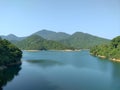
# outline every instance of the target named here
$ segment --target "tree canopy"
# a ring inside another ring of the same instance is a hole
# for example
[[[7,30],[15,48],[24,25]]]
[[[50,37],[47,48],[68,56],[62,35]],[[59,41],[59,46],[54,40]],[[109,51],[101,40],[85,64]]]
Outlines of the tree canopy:
[[[94,55],[99,56],[97,55],[105,56],[107,58],[111,58],[111,59],[115,58],[116,59],[120,59],[120,36],[113,38],[110,43],[111,44],[105,44],[96,46],[92,48],[91,48],[90,52]]]
[[[12,63],[14,63],[20,61],[20,60],[22,56],[22,51],[16,47],[16,46],[12,44],[7,40],[4,39],[3,41],[0,37],[0,67],[2,65],[6,65],[6,66]]]
[[[41,37],[41,36],[36,35],[32,35],[28,37],[21,41],[17,43],[16,42],[16,47],[17,45],[20,49],[27,50],[59,50],[70,49],[74,49],[70,47],[68,47],[67,45],[63,45],[60,43],[55,41],[49,40],[47,40]]]

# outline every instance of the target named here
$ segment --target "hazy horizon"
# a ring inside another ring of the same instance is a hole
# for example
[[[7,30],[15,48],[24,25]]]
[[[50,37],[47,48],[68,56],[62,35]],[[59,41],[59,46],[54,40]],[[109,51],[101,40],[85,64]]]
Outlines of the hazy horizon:
[[[109,39],[111,39],[119,35],[120,35],[120,1],[118,0],[18,0],[20,1],[12,0],[2,0],[4,1],[0,1],[0,13],[1,11],[0,18],[1,22],[0,23],[0,35],[3,35],[14,34],[17,36],[21,37],[31,35],[31,34],[43,29],[46,29],[51,31],[60,32],[64,32],[69,34],[73,34],[75,32],[81,32],[86,33],[97,36]]]

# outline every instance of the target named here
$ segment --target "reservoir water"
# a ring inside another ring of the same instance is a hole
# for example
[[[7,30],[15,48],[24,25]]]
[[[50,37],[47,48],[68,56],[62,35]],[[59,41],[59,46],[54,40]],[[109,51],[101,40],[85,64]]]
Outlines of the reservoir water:
[[[31,52],[23,51],[22,65],[19,67],[13,67],[9,69],[2,71],[0,71],[0,90],[120,90],[120,63],[112,62],[106,59],[101,59],[90,55],[88,50],[82,50],[80,51],[73,51],[69,52],[59,51],[47,51]]]

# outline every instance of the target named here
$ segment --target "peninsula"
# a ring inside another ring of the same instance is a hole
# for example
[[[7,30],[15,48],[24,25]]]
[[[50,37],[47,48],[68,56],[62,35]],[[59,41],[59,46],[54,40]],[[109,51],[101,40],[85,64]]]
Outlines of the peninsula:
[[[90,53],[101,58],[107,58],[113,61],[120,62],[120,36],[116,36],[118,37],[113,38],[109,44],[105,44],[94,46],[96,47],[91,48]]]
[[[2,70],[9,67],[9,66],[20,65],[21,63],[22,51],[14,45],[12,44],[7,40],[5,39],[1,39],[0,37],[0,70]]]

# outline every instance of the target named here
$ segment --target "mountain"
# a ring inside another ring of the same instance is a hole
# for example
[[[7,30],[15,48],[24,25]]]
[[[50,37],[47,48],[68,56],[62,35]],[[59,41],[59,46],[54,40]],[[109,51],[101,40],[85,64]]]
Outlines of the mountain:
[[[17,36],[13,34],[10,34],[6,36],[5,35],[1,35],[0,37],[3,39],[9,40],[9,41],[13,42],[22,40],[26,37],[17,37]]]
[[[36,35],[32,35],[28,37],[23,40],[16,43],[15,45],[17,45],[20,49],[27,50],[61,50],[66,49],[70,49],[72,48],[65,46],[67,45],[63,45],[60,43],[55,41],[47,40],[41,37],[41,36]]]
[[[63,32],[55,32],[43,29],[43,30],[37,32],[32,35],[38,35],[44,38],[44,39],[57,41],[65,39],[69,37],[70,35]]]
[[[109,43],[110,41],[110,40],[103,38],[91,35],[92,34],[89,34],[81,32],[75,32],[74,34],[70,35],[66,33],[62,32],[56,32],[43,29],[43,30],[37,32],[32,34],[30,37],[33,36],[37,36],[35,35],[40,36],[38,37],[44,39],[44,41],[48,43],[48,41],[52,43],[52,42],[55,43],[55,42],[58,43],[58,41],[60,45],[62,45],[72,47],[76,49],[88,49],[96,45],[102,44],[105,43]],[[2,38],[4,38],[12,42],[13,43],[17,43],[18,41],[22,41],[23,42],[19,43],[20,45],[25,47],[26,46],[20,44],[23,43],[28,43],[28,42],[26,39],[30,38],[28,37],[18,37],[12,34],[11,34],[7,36],[2,36]],[[30,39],[30,41],[31,43],[36,41],[35,39],[31,41]],[[18,44],[16,45],[20,46]],[[26,45],[30,46],[28,44]],[[48,45],[50,45],[49,43]],[[57,45],[58,47],[58,44]]]
[[[71,46],[72,47],[79,49],[89,49],[89,48],[99,44],[105,43],[109,43],[110,40],[102,38],[95,36],[85,33],[79,32],[77,32],[73,34],[68,38],[60,41],[62,44]]]
[[[38,35],[48,40],[51,40],[56,41],[68,46],[68,44],[71,48],[72,47],[79,49],[82,49],[80,48],[85,49],[83,48],[87,49],[96,45],[104,43],[108,43],[109,41],[110,40],[106,39],[95,36],[85,33],[79,32],[75,32],[75,33],[71,35],[61,32],[55,32],[47,30],[42,30],[40,31],[39,31],[33,34],[34,35]]]

